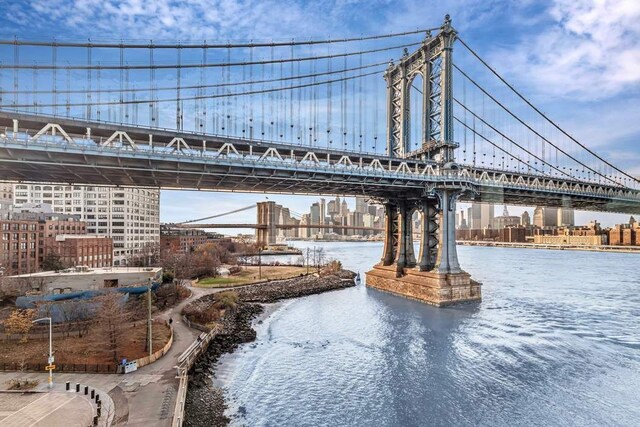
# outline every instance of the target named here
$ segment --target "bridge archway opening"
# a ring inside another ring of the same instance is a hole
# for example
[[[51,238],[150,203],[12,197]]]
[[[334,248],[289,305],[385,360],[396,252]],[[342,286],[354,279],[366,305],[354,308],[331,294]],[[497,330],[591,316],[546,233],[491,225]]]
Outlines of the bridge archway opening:
[[[407,104],[409,109],[408,114],[408,150],[413,151],[421,147],[424,140],[425,108],[423,96],[424,92],[424,79],[421,73],[416,73],[409,82],[408,91],[409,99]]]

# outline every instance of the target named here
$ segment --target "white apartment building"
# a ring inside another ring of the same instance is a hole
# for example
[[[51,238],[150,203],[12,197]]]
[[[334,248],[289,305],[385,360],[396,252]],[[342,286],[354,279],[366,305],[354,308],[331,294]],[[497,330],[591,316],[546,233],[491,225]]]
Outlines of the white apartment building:
[[[117,266],[126,265],[128,258],[139,253],[141,249],[159,245],[160,237],[159,214],[159,190],[150,189],[101,187],[97,186],[74,186],[51,184],[13,184],[13,202],[17,209],[26,203],[41,204],[51,204],[54,212],[79,215],[86,224],[87,234],[107,235],[113,239],[113,264]]]

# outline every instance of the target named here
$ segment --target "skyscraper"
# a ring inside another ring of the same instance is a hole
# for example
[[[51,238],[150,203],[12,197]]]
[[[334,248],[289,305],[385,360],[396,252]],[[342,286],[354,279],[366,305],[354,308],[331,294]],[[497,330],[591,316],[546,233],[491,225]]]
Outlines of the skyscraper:
[[[364,214],[368,212],[368,205],[365,198],[356,196],[355,200],[356,202],[356,208],[355,212]]]
[[[557,226],[575,226],[575,217],[573,209],[564,208],[560,208],[557,212]]]
[[[544,208],[539,206],[538,206],[534,209],[534,213],[533,222],[534,226],[542,228],[543,226],[544,228]]]
[[[494,216],[494,207],[492,204],[484,203],[472,203],[470,208],[468,210],[468,224],[469,228],[474,229],[478,229],[491,228],[493,222]]]
[[[319,224],[324,225],[326,220],[326,208],[325,199],[321,197],[319,207],[320,210],[319,215],[320,219]]]
[[[544,213],[544,226],[547,227],[551,227],[558,226],[558,208],[549,207],[545,207],[544,209],[543,207]]]

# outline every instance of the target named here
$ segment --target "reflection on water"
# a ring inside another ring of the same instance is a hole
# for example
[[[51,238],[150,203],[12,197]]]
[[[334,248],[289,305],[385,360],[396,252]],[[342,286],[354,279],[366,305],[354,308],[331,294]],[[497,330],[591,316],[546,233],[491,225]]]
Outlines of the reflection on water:
[[[462,266],[483,284],[483,303],[439,309],[362,286],[282,303],[258,328],[258,340],[221,359],[217,380],[227,388],[238,425],[309,426],[521,425],[640,425],[640,255],[623,254],[472,247],[458,247]],[[381,243],[318,243],[296,242],[297,247],[322,246],[330,256],[342,260],[346,267],[364,273],[381,256]]]

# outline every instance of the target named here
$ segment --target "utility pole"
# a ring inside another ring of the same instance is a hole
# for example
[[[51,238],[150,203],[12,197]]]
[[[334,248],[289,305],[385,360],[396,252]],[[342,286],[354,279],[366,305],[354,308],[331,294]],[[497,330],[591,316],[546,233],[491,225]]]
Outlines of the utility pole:
[[[46,317],[38,319],[31,322],[36,323],[44,320],[48,320],[49,324],[49,349],[48,366],[45,368],[49,371],[48,382],[48,388],[52,389],[53,385],[53,379],[52,372],[54,367],[53,362],[54,364],[54,357],[52,351],[52,321],[51,317]]]
[[[147,294],[148,300],[148,339],[149,355],[151,356],[153,352],[152,343],[152,334],[151,303],[151,290],[152,280],[150,277],[148,280],[148,290]]]

